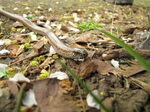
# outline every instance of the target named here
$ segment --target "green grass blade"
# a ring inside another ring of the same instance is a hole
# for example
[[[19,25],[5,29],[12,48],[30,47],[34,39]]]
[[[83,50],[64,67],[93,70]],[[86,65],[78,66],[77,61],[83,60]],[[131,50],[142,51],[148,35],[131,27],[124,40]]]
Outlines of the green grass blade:
[[[107,32],[103,31],[101,32],[103,33],[107,36],[109,37],[121,46],[129,53],[137,60],[138,60],[139,63],[149,72],[150,72],[150,63],[149,63],[144,59],[135,51],[128,45],[126,44],[122,41],[116,37]]]
[[[24,89],[26,85],[25,82],[21,87],[19,92],[16,105],[15,110],[15,112],[21,112],[21,109],[20,111],[21,107],[22,101]]]
[[[87,92],[91,94],[91,95],[95,100],[96,102],[100,104],[103,109],[107,112],[112,112],[107,108],[105,106],[99,98],[92,93],[92,92],[88,87],[87,85],[86,87],[86,84],[73,72],[69,67],[59,60],[60,59],[55,58],[57,62],[58,61],[62,66],[63,67],[69,71],[74,79],[77,80],[77,81]]]

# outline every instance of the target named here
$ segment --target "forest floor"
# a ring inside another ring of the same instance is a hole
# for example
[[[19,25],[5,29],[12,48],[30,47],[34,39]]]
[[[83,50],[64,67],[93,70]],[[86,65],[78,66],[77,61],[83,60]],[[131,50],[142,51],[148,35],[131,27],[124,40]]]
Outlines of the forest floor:
[[[142,1],[142,4],[139,0],[135,0],[133,5],[120,5],[110,4],[100,0],[43,0],[27,0],[16,1],[12,0],[0,0],[1,5],[5,11],[27,17],[33,22],[38,25],[53,31],[62,42],[68,46],[83,48],[88,52],[88,57],[84,60],[80,61],[78,60],[68,59],[55,53],[49,52],[50,44],[45,36],[32,31],[22,24],[0,14],[0,85],[0,112],[9,112],[15,111],[16,103],[20,88],[23,83],[27,83],[23,95],[23,102],[21,108],[21,112],[99,112],[104,112],[104,109],[92,100],[90,100],[92,107],[87,101],[89,95],[85,90],[72,76],[54,57],[58,56],[60,60],[68,66],[71,70],[75,72],[82,81],[93,91],[97,93],[106,108],[113,112],[149,112],[150,108],[150,101],[149,97],[150,89],[150,74],[127,52],[123,48],[101,32],[102,30],[110,33],[126,43],[139,53],[142,57],[148,61],[150,60],[149,41],[145,45],[144,41],[148,39],[150,34],[150,24],[148,20],[148,14],[150,14],[150,4],[149,0]],[[33,99],[26,96],[30,90],[35,96],[36,101],[32,103]],[[24,75],[27,79],[19,81],[14,81],[18,74],[21,79]],[[60,78],[49,78],[53,76]],[[63,76],[64,75],[65,79],[60,80]],[[4,52],[4,49],[9,51]]]

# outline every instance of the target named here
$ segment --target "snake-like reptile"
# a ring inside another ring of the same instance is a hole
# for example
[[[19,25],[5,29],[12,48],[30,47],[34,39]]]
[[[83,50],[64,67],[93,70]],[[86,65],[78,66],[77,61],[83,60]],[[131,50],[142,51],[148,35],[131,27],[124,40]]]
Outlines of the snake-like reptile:
[[[10,13],[2,9],[1,5],[0,8],[0,14],[1,14],[11,19],[21,22],[23,24],[31,30],[32,30],[38,33],[47,37],[50,43],[54,49],[58,54],[67,58],[74,59],[85,59],[87,57],[87,53],[84,49],[78,48],[74,48],[67,46],[59,40],[53,32],[45,28],[41,27],[40,27],[36,25],[32,22],[26,18],[23,17],[12,13]]]

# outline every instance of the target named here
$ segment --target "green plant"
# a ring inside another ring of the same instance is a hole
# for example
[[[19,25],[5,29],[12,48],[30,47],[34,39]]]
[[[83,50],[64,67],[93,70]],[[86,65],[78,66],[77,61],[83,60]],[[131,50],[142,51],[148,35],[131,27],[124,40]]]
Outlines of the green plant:
[[[41,74],[37,76],[37,79],[43,79],[48,77],[49,73],[49,72],[44,69],[42,69]]]
[[[80,31],[84,32],[85,31],[88,29],[90,29],[93,30],[91,29],[100,30],[101,29],[101,25],[99,24],[95,24],[94,21],[88,21],[86,22],[81,22],[79,25],[79,27]]]
[[[20,110],[21,107],[23,95],[24,89],[26,85],[25,82],[21,87],[19,92],[16,105],[15,110],[15,112],[21,112],[21,108]]]
[[[32,39],[28,38],[24,45],[26,49],[28,49],[32,48],[30,42],[32,41],[30,40]]]
[[[144,59],[135,51],[128,45],[126,44],[122,41],[116,37],[107,32],[103,31],[102,31],[105,35],[109,37],[121,46],[129,53],[143,66],[149,73],[150,71],[150,63],[148,62]]]
[[[148,21],[150,25],[150,14],[148,14]]]

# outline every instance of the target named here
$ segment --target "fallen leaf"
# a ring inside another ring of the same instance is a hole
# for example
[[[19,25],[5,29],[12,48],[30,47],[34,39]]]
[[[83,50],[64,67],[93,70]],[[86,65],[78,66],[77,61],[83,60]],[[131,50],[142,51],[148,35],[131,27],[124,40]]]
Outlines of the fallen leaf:
[[[87,48],[88,48],[87,44],[86,43],[78,42],[79,43],[76,42],[72,44],[71,47],[78,48],[84,48],[82,49]]]
[[[2,80],[1,82],[0,80],[0,88],[4,87],[6,84],[6,80]]]
[[[11,44],[6,47],[6,48],[11,50],[10,55],[12,56],[16,56],[17,52],[20,47],[20,45],[16,44]]]
[[[64,90],[69,91],[73,90],[72,86],[71,88],[71,83],[69,79],[66,79],[59,81],[59,84]]]
[[[17,56],[23,52],[25,47],[24,45],[20,45],[19,49],[17,50],[16,55]]]
[[[63,94],[67,92],[61,88],[58,83],[57,79],[43,79],[41,80],[36,80],[34,83],[33,89],[35,94],[36,100],[41,110],[41,112],[74,112],[76,109],[76,107],[72,101],[67,101],[63,98]],[[65,107],[67,108],[64,108]]]
[[[109,72],[113,73],[117,74],[116,73],[118,70],[115,69],[110,63],[106,62],[96,59],[94,59],[94,63],[97,65],[98,65],[97,71],[101,74],[104,75],[109,75]]]
[[[97,42],[98,43],[99,42],[97,38],[94,38],[93,40],[93,35],[100,33],[100,31],[98,30],[90,30],[92,31],[88,31],[84,33],[80,34],[76,41],[77,42],[85,42],[83,43],[92,42],[90,43],[95,42],[93,43]]]
[[[65,32],[68,32],[70,30],[66,27],[68,26],[61,26],[61,30]]]
[[[16,22],[12,24],[13,27],[18,28],[23,27],[23,24],[19,22]]]
[[[44,69],[48,67],[48,66],[54,62],[54,59],[51,57],[47,57],[44,62],[40,65],[39,64],[39,68],[44,68]]]
[[[146,83],[135,78],[131,77],[131,79],[130,77],[131,81],[137,85],[144,90],[149,94],[150,94],[150,84],[148,83]]]
[[[131,66],[121,65],[121,68],[123,68],[123,72],[122,70],[118,75],[125,77],[130,77],[140,72],[145,71],[145,68],[138,63],[138,61],[134,60],[130,61],[132,64],[129,65]]]
[[[38,41],[33,47],[35,52],[40,53],[44,47],[44,42],[42,41]]]
[[[27,58],[35,56],[40,54],[44,48],[44,43],[41,39],[41,41],[39,41],[33,46],[34,50],[32,50],[30,54],[29,54],[24,58]]]
[[[102,56],[103,59],[106,60],[114,59],[118,58],[119,53],[115,51],[110,50],[112,51],[110,53],[106,52],[108,53],[103,53]]]
[[[20,42],[23,43],[27,42],[25,41],[27,40],[22,37],[25,36],[30,35],[28,34],[16,34],[12,33],[10,38]]]
[[[81,100],[79,99],[75,101],[75,102],[80,109],[81,111],[85,111],[89,110],[89,108],[85,100]]]
[[[12,94],[13,94],[16,98],[19,92],[19,90],[16,82],[8,80],[7,83],[7,84],[10,89]]]
[[[91,74],[97,70],[97,66],[92,59],[87,59],[87,60],[83,62],[79,65],[79,69],[78,70],[77,75],[82,79],[89,77]]]

